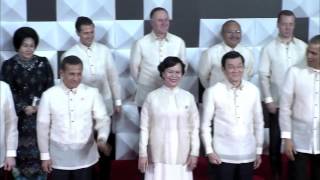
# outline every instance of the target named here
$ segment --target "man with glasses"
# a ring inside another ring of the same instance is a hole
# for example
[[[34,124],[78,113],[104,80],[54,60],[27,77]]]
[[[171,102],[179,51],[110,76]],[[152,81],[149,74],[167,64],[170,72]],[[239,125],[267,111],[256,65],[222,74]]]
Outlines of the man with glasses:
[[[277,26],[279,31],[279,35],[262,49],[261,58],[259,69],[259,75],[263,99],[268,113],[266,118],[265,116],[267,126],[269,126],[270,133],[270,140],[269,151],[271,164],[273,175],[275,180],[279,178],[281,170],[281,154],[280,152],[281,144],[279,122],[278,118],[279,106],[278,101],[285,74],[290,67],[303,62],[307,46],[306,43],[294,37],[295,20],[295,16],[293,12],[288,10],[283,10],[278,15]]]
[[[241,29],[240,25],[237,21],[233,20],[228,20],[223,24],[222,28],[221,33],[223,40],[224,41],[213,46],[207,50],[203,52],[200,62],[199,67],[199,74],[200,80],[203,86],[207,88],[225,79],[223,73],[221,69],[221,59],[224,54],[231,51],[236,51],[243,55],[244,58],[246,59],[244,73],[244,79],[250,80],[253,75],[253,66],[254,60],[253,53],[247,48],[239,44],[241,40]]]

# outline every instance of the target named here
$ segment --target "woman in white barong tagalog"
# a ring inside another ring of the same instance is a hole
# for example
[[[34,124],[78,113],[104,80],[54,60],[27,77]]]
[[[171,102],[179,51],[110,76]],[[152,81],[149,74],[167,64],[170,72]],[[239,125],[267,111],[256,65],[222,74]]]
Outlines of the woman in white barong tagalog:
[[[163,80],[163,86],[149,93],[143,105],[141,113],[139,150],[139,158],[138,167],[141,172],[145,174],[145,180],[193,180],[192,170],[196,167],[199,153],[199,113],[193,95],[187,91],[178,87],[179,83],[185,71],[185,64],[177,57],[167,57],[159,64],[158,69]]]

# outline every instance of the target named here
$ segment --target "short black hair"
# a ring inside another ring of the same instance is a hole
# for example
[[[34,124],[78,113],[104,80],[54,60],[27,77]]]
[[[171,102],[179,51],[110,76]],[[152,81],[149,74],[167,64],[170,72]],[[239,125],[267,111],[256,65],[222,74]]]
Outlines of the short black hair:
[[[277,21],[279,24],[281,17],[282,16],[291,16],[295,17],[295,14],[290,10],[283,10],[279,12],[277,17]]]
[[[64,71],[66,68],[67,63],[69,65],[78,65],[80,64],[83,68],[83,64],[80,58],[76,56],[72,55],[70,56],[68,56],[64,58],[63,59],[61,63],[60,69]]]
[[[313,36],[309,41],[310,44],[320,44],[320,34]]]
[[[168,15],[168,12],[165,8],[161,7],[157,7],[153,9],[152,9],[149,16],[151,20],[153,18],[154,14],[158,11],[163,11],[167,13]]]
[[[37,33],[33,28],[29,27],[21,27],[15,31],[13,37],[13,44],[16,51],[18,51],[20,48],[24,39],[29,38],[33,39],[33,40],[35,44],[35,49],[38,45],[39,41],[39,37]]]
[[[84,25],[93,25],[94,27],[94,24],[92,20],[88,17],[83,16],[79,16],[76,21],[75,26],[77,32],[80,32],[81,30],[81,26]]]
[[[158,70],[160,74],[160,77],[163,78],[162,75],[164,71],[168,68],[172,67],[178,64],[180,64],[182,69],[182,75],[184,75],[185,71],[185,65],[181,59],[177,57],[171,56],[169,56],[165,58],[158,66]]]
[[[228,59],[232,59],[240,57],[243,64],[243,65],[245,64],[245,60],[244,58],[239,52],[235,51],[230,51],[223,55],[221,62],[221,64],[224,70],[225,68],[226,62]]]

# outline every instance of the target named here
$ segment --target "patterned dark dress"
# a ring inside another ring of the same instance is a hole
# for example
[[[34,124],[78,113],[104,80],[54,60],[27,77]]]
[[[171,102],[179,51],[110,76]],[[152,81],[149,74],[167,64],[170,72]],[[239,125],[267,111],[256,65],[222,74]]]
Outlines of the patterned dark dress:
[[[1,72],[3,80],[9,84],[13,95],[16,111],[19,119],[18,122],[19,139],[18,144],[17,157],[16,161],[18,170],[22,176],[32,179],[35,177],[45,175],[41,168],[40,153],[38,149],[36,131],[36,113],[29,116],[25,115],[23,108],[31,105],[35,97],[40,98],[43,92],[53,85],[53,81],[54,79],[51,67],[47,58],[34,55],[32,59],[27,61],[21,60],[19,56],[17,54],[8,60],[4,61]]]

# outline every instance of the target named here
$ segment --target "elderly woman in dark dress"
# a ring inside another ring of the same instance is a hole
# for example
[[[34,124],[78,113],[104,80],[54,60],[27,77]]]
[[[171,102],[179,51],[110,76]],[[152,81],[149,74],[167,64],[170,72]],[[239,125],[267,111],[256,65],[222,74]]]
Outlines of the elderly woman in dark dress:
[[[17,155],[17,167],[13,174],[15,179],[20,180],[39,180],[46,179],[46,174],[41,169],[40,153],[37,146],[36,127],[36,123],[37,103],[41,97],[42,93],[47,89],[53,85],[53,73],[51,67],[47,58],[35,55],[34,52],[39,42],[39,38],[35,30],[29,27],[21,27],[15,31],[13,39],[13,44],[17,52],[18,53],[8,60],[4,61],[1,71],[3,80],[9,84],[12,92],[18,117],[18,127],[19,137]]]

